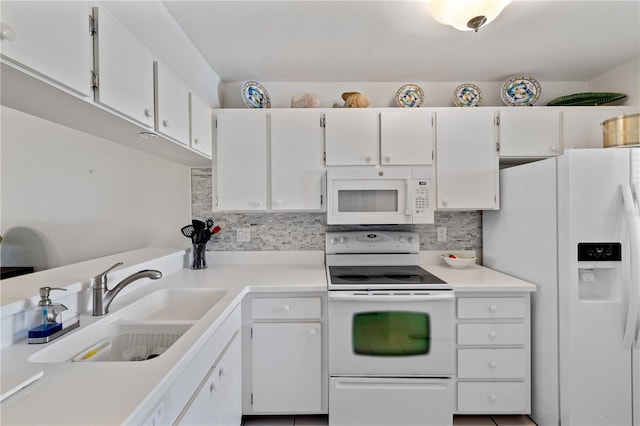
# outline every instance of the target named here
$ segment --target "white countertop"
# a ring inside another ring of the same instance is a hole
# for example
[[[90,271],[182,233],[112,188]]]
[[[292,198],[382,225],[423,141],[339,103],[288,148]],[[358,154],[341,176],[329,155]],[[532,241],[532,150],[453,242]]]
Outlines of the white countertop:
[[[42,371],[44,376],[0,403],[0,421],[3,425],[34,424],[94,425],[105,424],[112,425],[125,423],[138,409],[148,410],[155,399],[159,399],[236,306],[248,292],[309,292],[326,291],[326,272],[322,254],[317,252],[300,255],[293,253],[267,254],[263,257],[255,253],[246,257],[251,264],[243,264],[241,255],[208,252],[209,268],[202,270],[180,269],[158,280],[142,284],[126,293],[117,296],[111,308],[112,313],[155,290],[169,288],[221,288],[227,290],[225,296],[172,347],[177,348],[154,359],[140,363],[33,363],[26,359],[46,345],[28,345],[25,339],[1,350],[3,384],[6,376],[24,373],[25,378]],[[516,292],[536,291],[534,285],[477,265],[461,270],[454,270],[441,263],[426,263],[421,266],[442,279],[453,284],[456,291],[467,292],[497,291]],[[87,278],[101,270],[102,266],[112,260],[121,260],[135,268],[152,265],[148,258],[153,255],[168,256],[168,252],[155,249],[145,249],[92,262],[88,265],[75,265],[59,268],[54,273],[59,281],[67,274],[70,291],[81,288],[86,292],[87,280],[79,281],[79,276]],[[38,287],[42,285],[41,278],[32,282],[25,276],[19,278],[22,289],[16,285],[10,285],[11,295],[2,299],[2,308],[16,309],[16,303],[34,298]],[[80,329],[102,318],[83,314]],[[64,341],[65,336],[53,342]],[[1,286],[4,293],[5,280]],[[82,275],[73,275],[72,270]]]

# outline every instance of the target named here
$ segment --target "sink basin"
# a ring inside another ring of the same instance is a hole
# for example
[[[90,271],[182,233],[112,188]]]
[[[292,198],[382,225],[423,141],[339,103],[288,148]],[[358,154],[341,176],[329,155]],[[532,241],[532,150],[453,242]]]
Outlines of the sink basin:
[[[85,328],[89,332],[75,334],[54,343],[29,357],[29,362],[107,362],[140,361],[151,359],[161,355],[181,337],[193,325],[189,323],[115,323],[104,327],[92,325]]]
[[[188,321],[197,321],[216,304],[228,291],[224,289],[196,288],[177,288],[175,289],[166,289],[158,290],[120,310],[119,315],[122,319],[139,321],[146,320],[152,320],[173,321],[177,320]]]
[[[29,357],[29,362],[108,362],[141,361],[158,357],[177,341],[195,323],[219,302],[228,291],[222,289],[180,288],[158,290],[140,299],[121,309],[109,314],[92,324],[80,328],[69,335],[59,339]]]

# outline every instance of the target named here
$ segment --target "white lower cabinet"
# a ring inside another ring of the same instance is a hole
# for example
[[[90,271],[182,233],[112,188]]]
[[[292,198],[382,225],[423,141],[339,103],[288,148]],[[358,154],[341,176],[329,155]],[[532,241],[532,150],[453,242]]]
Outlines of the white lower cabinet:
[[[326,337],[326,328],[323,324],[326,310],[326,295],[315,294],[302,297],[293,295],[286,297],[248,296],[243,302],[243,322],[244,342],[243,360],[244,366],[243,389],[243,414],[308,414],[327,413],[327,362],[324,353]]]
[[[529,414],[531,410],[530,309],[530,294],[466,293],[457,296],[457,357],[456,414]]]
[[[241,339],[238,332],[221,356],[219,360],[214,364],[176,423],[182,425],[241,425],[241,396],[242,392],[241,359]]]

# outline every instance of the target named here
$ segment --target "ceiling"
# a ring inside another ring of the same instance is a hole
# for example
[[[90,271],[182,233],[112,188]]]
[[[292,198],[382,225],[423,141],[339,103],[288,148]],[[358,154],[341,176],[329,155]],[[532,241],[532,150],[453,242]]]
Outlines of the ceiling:
[[[268,82],[298,82],[503,81],[513,74],[527,73],[542,81],[588,81],[640,55],[640,0],[604,1],[580,0],[514,0],[497,19],[476,33],[459,31],[436,22],[428,13],[428,1],[350,1],[346,0],[322,1],[303,0],[291,1],[225,1],[163,1],[164,5],[223,82],[253,80]]]

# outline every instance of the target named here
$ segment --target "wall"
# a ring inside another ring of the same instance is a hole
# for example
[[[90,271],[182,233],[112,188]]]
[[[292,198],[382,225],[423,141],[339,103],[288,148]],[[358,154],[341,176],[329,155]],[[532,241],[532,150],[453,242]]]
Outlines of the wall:
[[[631,113],[636,113],[640,112],[640,56],[620,66],[589,81],[588,86],[588,91],[617,92],[627,94],[627,99],[624,105],[629,107]]]
[[[212,213],[212,168],[193,168],[192,173],[192,214],[194,218],[202,220],[211,217],[223,230],[214,236],[208,246],[208,250],[219,251],[296,250],[325,250],[325,231],[335,231],[365,229],[378,231],[381,227],[331,226],[326,225],[326,214],[319,213]],[[475,211],[470,212],[436,212],[434,225],[387,226],[382,229],[411,230],[419,233],[422,250],[474,250],[481,251],[482,245],[481,212]],[[236,242],[236,228],[249,228],[251,233],[251,240],[248,244]],[[447,242],[436,242],[436,229],[439,225],[447,227]]]
[[[178,229],[190,221],[190,168],[11,109],[3,106],[0,111],[1,127],[0,166],[1,178],[0,231],[4,239],[0,247],[3,266],[28,265],[42,270],[146,246],[187,246]]]

